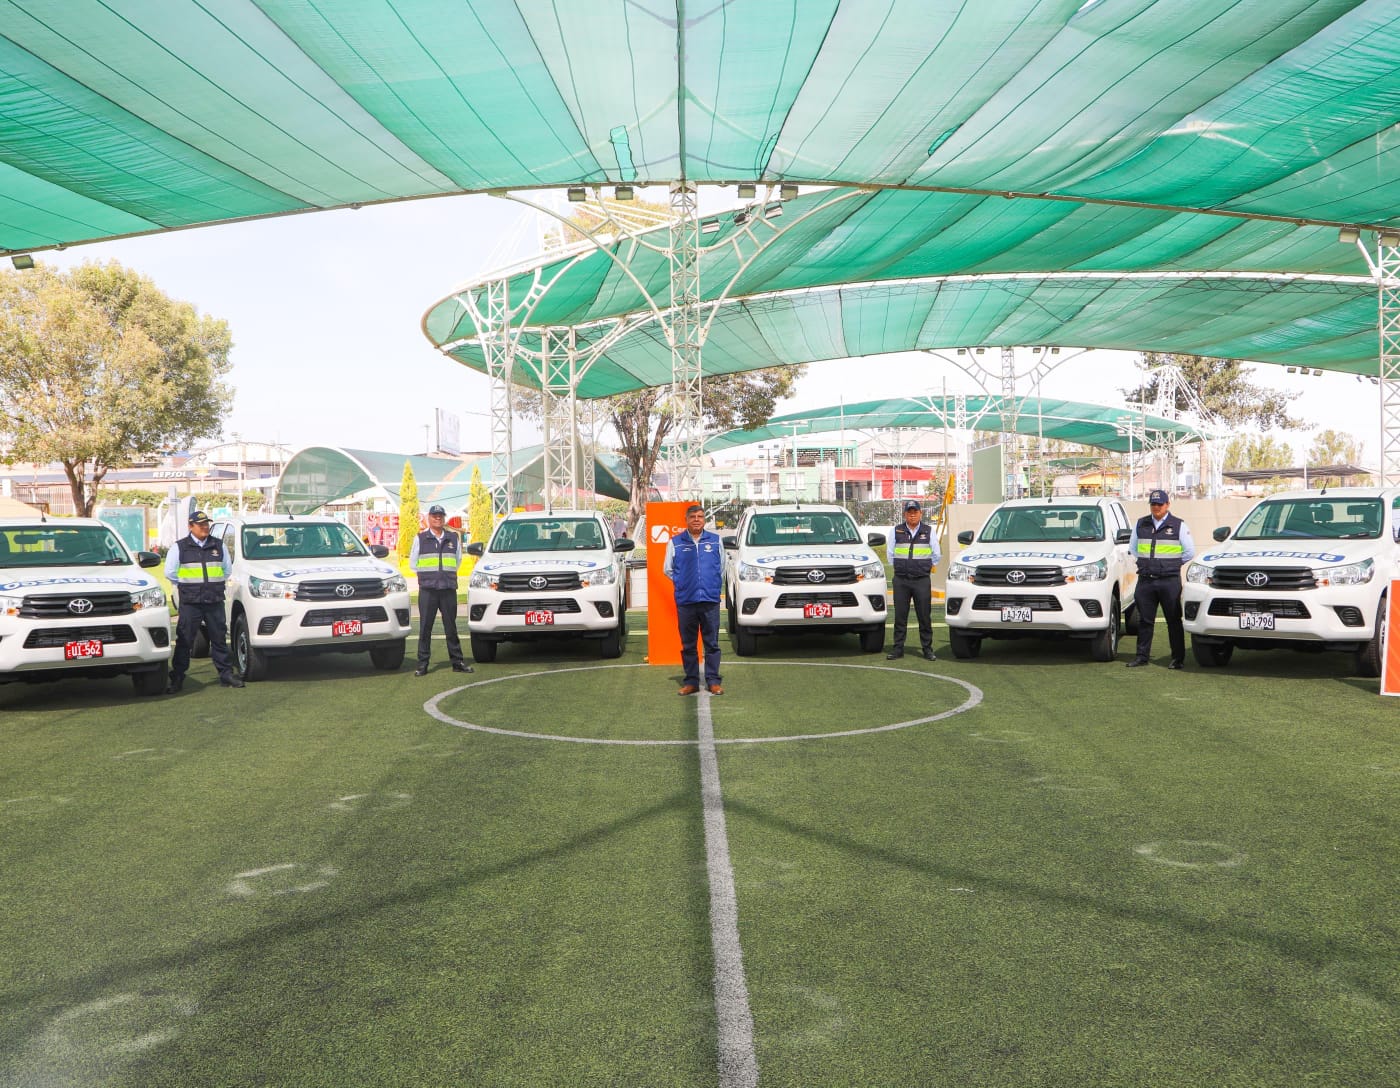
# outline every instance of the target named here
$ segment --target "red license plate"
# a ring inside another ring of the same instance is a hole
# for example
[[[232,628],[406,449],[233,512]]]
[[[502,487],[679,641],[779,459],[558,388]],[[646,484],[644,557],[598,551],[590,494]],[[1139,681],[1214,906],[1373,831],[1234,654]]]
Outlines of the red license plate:
[[[64,654],[66,660],[97,658],[104,657],[103,642],[97,639],[90,639],[64,643]]]
[[[363,621],[357,620],[345,620],[333,622],[331,632],[333,637],[350,636],[358,636],[363,634]]]
[[[829,618],[833,616],[833,608],[831,604],[827,603],[812,603],[804,606],[804,618]]]
[[[552,611],[546,610],[530,610],[525,613],[525,621],[527,625],[552,625],[554,622],[554,615]]]

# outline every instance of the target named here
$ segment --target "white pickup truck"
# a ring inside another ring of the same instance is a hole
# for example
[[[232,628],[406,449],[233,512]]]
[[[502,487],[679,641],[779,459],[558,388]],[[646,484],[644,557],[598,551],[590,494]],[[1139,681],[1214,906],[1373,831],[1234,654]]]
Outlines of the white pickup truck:
[[[1333,650],[1353,653],[1358,675],[1380,676],[1385,636],[1385,601],[1391,579],[1400,576],[1400,546],[1396,543],[1393,518],[1400,516],[1400,489],[1338,488],[1276,493],[1259,502],[1232,532],[1227,526],[1214,531],[1215,546],[1199,554],[1187,567],[1182,599],[1185,629],[1191,634],[1193,655],[1202,666],[1226,666],[1235,649]]]
[[[375,668],[391,670],[401,666],[410,629],[411,603],[405,578],[383,559],[389,552],[384,546],[367,547],[346,524],[328,516],[274,515],[237,517],[216,522],[210,532],[224,542],[229,564],[226,593],[231,657],[234,669],[245,681],[266,679],[271,658],[296,654],[335,653],[368,653]]]
[[[877,653],[884,649],[887,585],[884,564],[874,549],[885,544],[884,534],[872,533],[864,541],[847,511],[838,505],[793,504],[749,508],[741,516],[734,534],[721,537],[725,548],[733,552],[727,565],[726,591],[727,627],[737,656],[755,655],[758,636],[809,633],[857,633],[862,652]]]
[[[141,569],[160,566],[160,558],[153,552],[130,553],[114,531],[101,521],[86,518],[36,519],[0,519],[0,683],[130,675],[137,693],[153,696],[164,691],[172,649],[168,601],[159,581]]]
[[[1137,566],[1128,551],[1132,525],[1118,499],[1055,499],[1010,500],[993,511],[979,533],[963,532],[957,538],[963,550],[952,556],[948,567],[946,615],[954,657],[969,659],[979,655],[982,639],[1065,638],[1089,640],[1092,658],[1106,662],[1116,658],[1125,604],[1131,601]]]

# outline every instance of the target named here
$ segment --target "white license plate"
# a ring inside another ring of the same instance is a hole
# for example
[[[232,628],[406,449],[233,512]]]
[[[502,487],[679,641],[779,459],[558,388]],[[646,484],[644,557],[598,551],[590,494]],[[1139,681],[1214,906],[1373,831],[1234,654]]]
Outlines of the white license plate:
[[[1001,612],[1001,621],[1005,623],[1032,622],[1032,608],[1028,606],[1015,606],[1011,607],[1002,607]]]
[[[69,642],[65,643],[64,650],[65,660],[100,658],[104,656],[103,641],[96,639],[89,639]]]
[[[804,618],[830,618],[834,615],[832,605],[828,603],[811,603],[804,605],[803,610]]]
[[[1239,615],[1239,629],[1244,630],[1262,630],[1271,631],[1275,630],[1275,616],[1271,613],[1244,612]]]
[[[525,612],[525,621],[527,625],[552,625],[554,622],[554,612],[547,610],[542,610],[538,609]]]
[[[363,634],[363,621],[357,620],[345,620],[333,622],[331,632],[333,637],[352,636],[358,636]]]

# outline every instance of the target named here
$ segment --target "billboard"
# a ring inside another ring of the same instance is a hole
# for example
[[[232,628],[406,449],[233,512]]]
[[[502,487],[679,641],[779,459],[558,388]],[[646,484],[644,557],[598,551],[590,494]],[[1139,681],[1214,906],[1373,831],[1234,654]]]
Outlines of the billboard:
[[[461,455],[460,424],[460,418],[457,414],[438,407],[436,411],[436,428],[437,436],[436,449],[440,452],[456,456]]]

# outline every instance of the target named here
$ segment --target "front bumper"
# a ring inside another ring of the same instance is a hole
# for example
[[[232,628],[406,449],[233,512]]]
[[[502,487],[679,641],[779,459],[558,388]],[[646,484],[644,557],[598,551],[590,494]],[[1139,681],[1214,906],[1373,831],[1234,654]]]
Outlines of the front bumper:
[[[270,653],[288,652],[305,647],[333,647],[349,651],[357,645],[404,639],[413,633],[410,596],[406,591],[375,598],[357,599],[342,602],[303,602],[290,600],[243,598],[238,601],[247,618],[252,647]],[[362,623],[362,634],[335,636],[335,622],[356,619]]]
[[[603,636],[615,630],[620,622],[621,598],[616,584],[559,592],[505,593],[487,588],[471,588],[467,601],[468,630],[473,635],[501,640],[520,640],[566,636]]]
[[[1280,641],[1340,643],[1360,643],[1369,640],[1374,633],[1382,584],[1369,583],[1356,586],[1336,586],[1297,592],[1267,594],[1247,591],[1220,590],[1198,584],[1187,584],[1183,592],[1184,627],[1190,634],[1242,643]],[[1240,613],[1267,613],[1274,616],[1273,630],[1240,628]]]
[[[760,588],[758,583],[736,583],[732,591],[737,622],[748,628],[800,628],[844,631],[884,625],[887,614],[887,587],[884,581],[862,581],[857,583],[820,589],[764,585]],[[817,612],[830,605],[831,616],[807,614],[811,605]]]
[[[0,617],[0,683],[14,674],[31,673],[109,675],[150,670],[164,666],[170,660],[173,644],[168,610],[161,607],[117,616],[82,619],[37,620],[14,617]],[[93,640],[102,643],[102,657],[66,659],[65,644]]]
[[[961,583],[949,583],[945,607],[948,626],[953,629],[981,632],[989,636],[1039,633],[1097,634],[1107,627],[1112,585],[1110,581],[1102,591],[1088,592],[1085,588],[1041,587],[1032,590],[1014,591],[999,587],[982,587]],[[1031,620],[1003,620],[1003,608],[1027,608],[1031,610]]]

